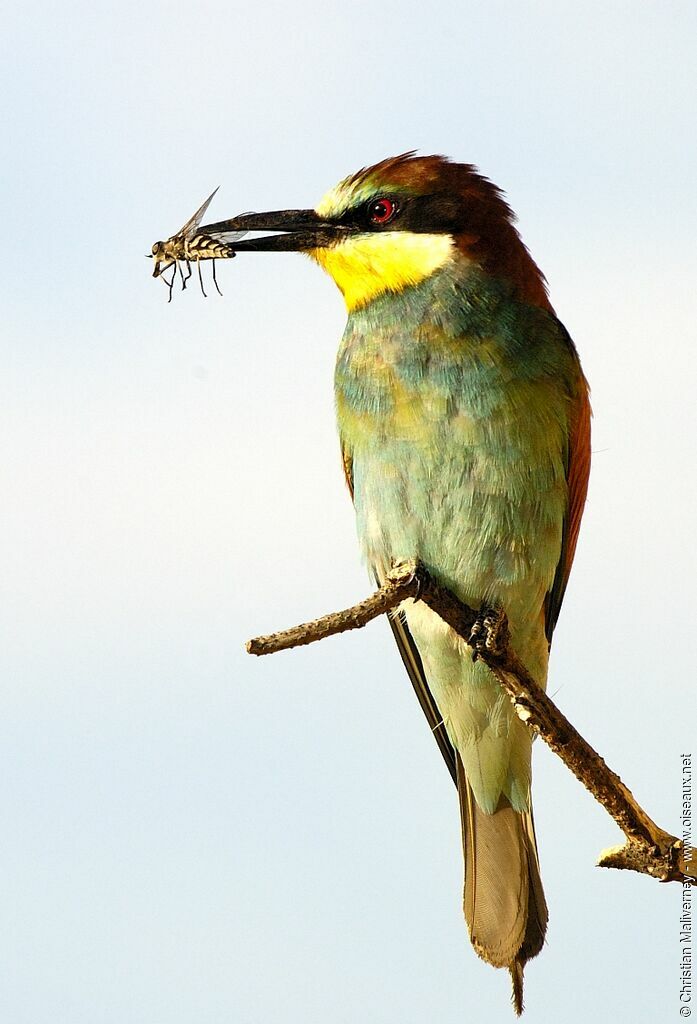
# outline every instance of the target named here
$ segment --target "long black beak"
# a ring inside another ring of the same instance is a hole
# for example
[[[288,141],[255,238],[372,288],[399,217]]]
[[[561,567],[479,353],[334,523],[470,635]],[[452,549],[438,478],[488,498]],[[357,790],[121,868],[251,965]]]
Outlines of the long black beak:
[[[305,251],[328,246],[347,236],[355,229],[350,226],[338,224],[321,218],[314,210],[286,210],[263,213],[245,213],[231,219],[200,226],[198,233],[209,235],[215,238],[238,232],[272,231],[278,234],[243,240],[229,240],[230,247],[236,251]]]

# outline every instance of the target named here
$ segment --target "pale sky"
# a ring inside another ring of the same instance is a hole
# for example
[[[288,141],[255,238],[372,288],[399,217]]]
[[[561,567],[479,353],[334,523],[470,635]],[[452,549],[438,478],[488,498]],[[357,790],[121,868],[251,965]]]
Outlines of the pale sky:
[[[339,294],[320,270],[298,255],[248,254],[218,268],[223,297],[176,292],[171,306],[143,254],[179,227],[218,184],[210,220],[249,210],[312,206],[329,186],[358,167],[412,148],[475,163],[507,192],[526,242],[549,279],[553,304],[577,343],[592,388],[595,456],[582,538],[552,652],[549,691],[661,826],[679,829],[680,754],[695,748],[694,473],[697,13],[689,2],[300,3],[38,3],[4,12],[0,43],[3,260],[0,722],[0,1018],[14,1024],[403,1024],[513,1021],[507,976],[480,963],[470,947],[461,913],[461,857],[456,796],[384,624],[259,661],[244,653],[245,639],[351,603],[367,593],[334,427],[332,373],[345,315]],[[599,850],[620,840],[617,828],[556,759],[538,742],[534,758],[536,820],[550,919],[547,947],[527,971],[527,1023],[678,1020],[680,888],[593,867]]]

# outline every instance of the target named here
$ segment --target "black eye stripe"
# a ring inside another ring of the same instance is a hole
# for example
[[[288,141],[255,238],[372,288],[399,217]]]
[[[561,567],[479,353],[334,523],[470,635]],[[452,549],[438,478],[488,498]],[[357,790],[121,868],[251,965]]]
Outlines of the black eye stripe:
[[[409,195],[405,193],[387,193],[375,195],[371,198],[345,210],[340,216],[335,218],[336,223],[362,231],[377,231],[388,228],[392,231],[410,231],[418,233],[456,233],[470,229],[473,211],[469,210],[462,201],[448,194],[438,193],[423,195]],[[374,221],[371,217],[371,211],[376,204],[387,199],[395,205],[395,210],[389,219]]]

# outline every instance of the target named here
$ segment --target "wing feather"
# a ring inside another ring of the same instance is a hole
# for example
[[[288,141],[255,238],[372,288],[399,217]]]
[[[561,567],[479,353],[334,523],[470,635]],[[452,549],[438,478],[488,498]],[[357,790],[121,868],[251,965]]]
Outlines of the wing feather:
[[[563,529],[561,554],[552,587],[547,596],[545,607],[545,630],[549,644],[556,625],[574,557],[587,494],[591,454],[591,410],[588,386],[579,364],[578,369],[580,390],[573,404],[570,424],[566,474],[568,493],[567,512]],[[568,342],[575,354],[573,343],[567,333]]]
[[[420,654],[408,628],[405,616],[398,610],[388,616],[391,628],[408,675],[416,695],[440,750],[453,781],[457,785],[456,753],[447,735],[439,710],[428,685]],[[342,461],[347,486],[353,500],[353,455],[342,443]],[[381,582],[381,575],[378,567],[373,567],[373,573],[379,586]]]
[[[441,715],[428,685],[421,658],[415,643],[410,633],[403,613],[398,612],[389,616],[390,624],[401,656],[419,703],[425,715],[455,785],[457,785],[456,753],[447,735]]]

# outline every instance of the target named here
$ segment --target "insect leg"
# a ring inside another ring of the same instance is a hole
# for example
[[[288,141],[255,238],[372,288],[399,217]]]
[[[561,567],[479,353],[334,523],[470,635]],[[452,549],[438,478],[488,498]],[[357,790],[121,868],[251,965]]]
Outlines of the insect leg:
[[[185,290],[186,286],[186,280],[185,280],[180,262],[178,262],[177,265],[182,284],[182,290]]]
[[[177,263],[175,262],[171,278],[168,282],[164,277],[164,275],[162,275],[165,282],[169,289],[169,294],[168,303],[171,303],[172,299],[173,290],[174,284],[176,277],[177,267]]]
[[[200,284],[201,291],[204,297],[207,297],[203,285],[201,270],[200,261],[197,257],[197,265],[198,273]]]
[[[191,264],[190,260],[187,257],[186,262],[187,270],[187,274],[186,278],[183,278],[183,288],[186,288],[186,283],[192,275]]]
[[[222,297],[223,293],[221,292],[217,282],[216,275],[215,258],[212,261],[212,271],[213,281],[217,290],[219,295]]]

